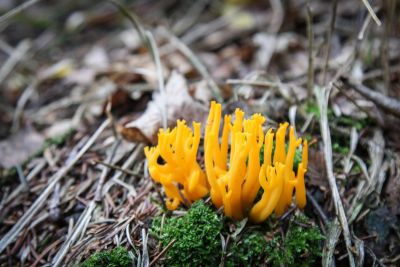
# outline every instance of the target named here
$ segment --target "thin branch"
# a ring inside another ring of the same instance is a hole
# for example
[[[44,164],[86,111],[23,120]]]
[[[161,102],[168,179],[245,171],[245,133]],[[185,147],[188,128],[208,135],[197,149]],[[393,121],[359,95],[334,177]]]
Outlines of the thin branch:
[[[308,66],[307,87],[307,93],[309,98],[312,94],[312,92],[314,85],[314,76],[313,55],[313,37],[314,39],[313,32],[312,21],[313,21],[311,8],[309,2],[307,2],[307,26],[308,46]]]
[[[207,83],[214,95],[214,96],[218,102],[222,102],[223,100],[220,89],[217,84],[208,72],[206,67],[190,48],[178,38],[163,27],[160,32],[163,36],[167,38],[172,44],[176,46],[179,51],[189,59],[192,64],[203,77],[207,82]]]
[[[361,84],[355,83],[350,82],[350,83],[355,90],[362,95],[375,103],[375,104],[388,112],[392,113],[392,114],[397,116],[400,117],[400,101],[396,99],[386,96],[381,93],[372,90],[365,86]]]
[[[379,27],[381,24],[381,22],[375,13],[373,9],[369,3],[368,0],[362,0],[363,3],[367,9],[371,16],[374,20]]]
[[[0,70],[0,84],[3,83],[7,76],[12,72],[13,68],[17,65],[19,61],[21,61],[31,47],[31,42],[28,40],[22,40],[17,46],[13,51],[13,52],[7,60],[2,66]]]
[[[139,174],[132,171],[128,170],[116,165],[101,161],[96,161],[94,162],[102,165],[108,168],[117,170],[122,172],[128,175],[135,177],[137,177]]]
[[[146,31],[146,36],[148,40],[150,50],[154,61],[156,66],[158,82],[160,92],[162,101],[161,107],[162,121],[164,130],[168,129],[167,128],[167,105],[166,100],[167,98],[165,89],[164,78],[161,62],[160,57],[159,51],[157,47],[156,43],[152,34],[150,31]]]
[[[264,87],[276,87],[280,85],[276,82],[262,81],[244,80],[236,79],[229,79],[225,82],[228,84],[239,85],[246,85]]]
[[[160,93],[162,97],[163,103],[161,106],[162,120],[163,128],[166,129],[167,127],[167,109],[165,87],[163,71],[160,58],[160,54],[157,46],[153,36],[151,32],[146,30],[145,29],[139,19],[134,13],[129,11],[125,6],[113,0],[110,0],[111,3],[116,6],[119,10],[132,24],[138,33],[143,43],[150,51],[156,67],[157,72],[157,76]]]
[[[331,47],[332,35],[334,30],[337,12],[337,0],[334,0],[332,4],[332,13],[330,22],[330,26],[328,31],[327,44],[325,57],[325,61],[323,71],[323,84],[327,83],[326,82],[326,75],[329,64],[329,59],[331,51]]]
[[[171,248],[169,247],[172,247],[176,241],[176,239],[173,239],[172,241],[168,243],[166,247],[157,255],[156,255],[150,263],[149,265],[150,267],[155,265],[156,262]]]
[[[317,88],[314,90],[317,100],[321,116],[320,117],[320,126],[324,147],[325,163],[327,172],[327,176],[331,192],[336,214],[340,222],[344,237],[349,259],[349,263],[351,267],[355,266],[354,258],[352,252],[352,246],[351,235],[348,224],[345,211],[342,203],[333,170],[332,153],[332,148],[330,132],[327,113],[329,96],[332,87],[325,87],[321,89]]]
[[[30,7],[31,6],[40,1],[41,0],[30,0],[25,2],[13,9],[9,11],[0,17],[0,25],[2,24],[15,15]]]

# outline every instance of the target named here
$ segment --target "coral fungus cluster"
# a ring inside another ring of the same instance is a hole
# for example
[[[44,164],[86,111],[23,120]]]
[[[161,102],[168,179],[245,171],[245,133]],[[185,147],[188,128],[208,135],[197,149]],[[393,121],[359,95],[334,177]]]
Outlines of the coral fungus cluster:
[[[158,137],[158,145],[151,148],[145,147],[145,153],[148,160],[150,174],[154,180],[162,185],[168,199],[166,203],[168,209],[174,210],[182,203],[191,203],[209,194],[213,203],[218,209],[223,206],[225,215],[234,219],[240,219],[248,215],[253,222],[262,222],[273,212],[279,216],[283,214],[292,201],[294,189],[296,203],[302,209],[306,204],[306,197],[304,179],[304,175],[307,169],[308,150],[307,141],[302,142],[301,138],[296,138],[293,126],[289,131],[289,142],[287,146],[285,140],[288,123],[281,124],[275,134],[270,128],[264,136],[262,124],[266,121],[261,114],[254,114],[248,119],[244,119],[244,112],[239,109],[235,111],[233,124],[231,115],[224,115],[222,134],[220,138],[221,114],[221,105],[212,101],[205,131],[204,148],[205,174],[196,160],[200,139],[200,123],[193,123],[193,131],[182,121],[177,121],[177,127],[172,130],[160,130]],[[293,169],[296,150],[302,144],[302,160],[299,164],[296,173]],[[261,198],[257,197],[259,191],[262,191]],[[260,156],[263,160],[260,165]],[[263,155],[259,155],[263,149]]]

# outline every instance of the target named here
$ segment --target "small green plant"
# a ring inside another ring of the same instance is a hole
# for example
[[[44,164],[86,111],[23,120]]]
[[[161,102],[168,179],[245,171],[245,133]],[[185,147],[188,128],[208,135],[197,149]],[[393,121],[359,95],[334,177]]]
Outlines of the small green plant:
[[[129,255],[127,249],[123,247],[117,247],[113,249],[108,251],[103,251],[95,253],[92,255],[82,263],[78,266],[81,267],[101,267],[99,266],[106,267],[127,267],[132,266],[132,260]]]
[[[267,243],[261,233],[257,232],[252,232],[250,233],[245,233],[240,240],[232,244],[232,246],[230,247],[226,262],[226,266],[230,267],[237,266],[258,266],[263,263],[266,257],[267,247]]]
[[[223,224],[221,220],[214,211],[201,200],[193,204],[187,213],[182,217],[167,218],[161,226],[161,218],[156,218],[153,222],[151,230],[151,234],[159,240],[164,248],[172,242],[175,242],[168,250],[166,254],[166,266],[218,266],[222,253],[220,237],[219,237]]]
[[[316,119],[318,119],[319,120],[321,116],[319,108],[317,103],[313,102],[308,102],[305,107],[305,111],[308,113],[311,113],[315,115]],[[330,107],[328,107],[327,114],[329,120],[333,119],[334,117],[334,113],[332,108]]]
[[[273,266],[287,265],[288,266],[312,266],[322,254],[322,241],[324,237],[317,226],[301,226],[309,221],[306,216],[296,216],[294,220],[290,224],[287,234],[283,242],[281,237],[277,236],[267,245],[268,257]],[[295,223],[300,221],[301,225]]]

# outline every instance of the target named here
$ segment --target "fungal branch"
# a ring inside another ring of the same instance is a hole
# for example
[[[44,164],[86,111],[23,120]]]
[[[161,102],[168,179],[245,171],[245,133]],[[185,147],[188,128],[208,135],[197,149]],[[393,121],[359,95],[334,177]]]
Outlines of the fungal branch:
[[[245,120],[243,111],[236,109],[233,124],[231,115],[225,115],[221,135],[220,131],[222,111],[221,105],[211,101],[211,105],[204,136],[204,152],[205,174],[196,161],[197,153],[200,141],[200,123],[193,123],[193,131],[182,121],[178,121],[175,129],[166,131],[160,130],[158,137],[158,145],[151,148],[145,148],[145,153],[149,163],[149,171],[153,179],[162,185],[168,198],[167,208],[173,210],[186,201],[190,203],[203,197],[209,193],[213,204],[218,208],[223,206],[225,215],[237,220],[249,215],[251,220],[257,223],[264,221],[274,212],[280,217],[292,202],[294,190],[296,203],[300,208],[304,208],[306,201],[304,175],[307,169],[308,148],[307,141],[302,142],[301,138],[296,138],[293,127],[289,131],[289,143],[286,149],[285,139],[288,123],[281,124],[275,133],[270,128],[264,136],[263,125],[265,118],[260,114],[255,114]],[[297,173],[293,170],[296,151],[302,145],[302,161],[298,164]],[[260,153],[263,149],[262,157],[262,165],[260,165]],[[166,163],[159,163],[160,159]]]
[[[149,173],[154,180],[162,185],[168,198],[166,204],[168,209],[175,210],[181,204],[188,202],[190,203],[203,197],[209,192],[208,185],[204,173],[197,162],[196,158],[200,140],[200,123],[193,123],[194,132],[186,125],[185,121],[177,121],[177,127],[172,130],[173,131],[160,129],[158,136],[158,145],[152,148],[146,147],[144,151],[149,163]],[[159,163],[160,160],[164,161],[164,164]]]

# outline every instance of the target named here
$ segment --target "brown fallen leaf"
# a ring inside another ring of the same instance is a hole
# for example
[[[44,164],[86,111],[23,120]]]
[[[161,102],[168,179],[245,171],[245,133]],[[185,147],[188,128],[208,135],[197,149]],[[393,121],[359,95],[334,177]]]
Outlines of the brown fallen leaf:
[[[178,119],[185,119],[190,126],[192,121],[205,122],[206,116],[208,110],[206,106],[195,101],[188,92],[188,87],[185,78],[180,74],[173,71],[165,87],[165,96],[163,96],[158,92],[153,94],[153,100],[149,102],[146,110],[140,117],[122,126],[122,125],[117,126],[117,130],[125,139],[133,142],[156,143],[158,130],[162,127],[162,119],[164,114],[162,114],[162,105],[166,104],[168,126],[174,125]]]
[[[10,168],[23,163],[41,149],[44,143],[44,137],[40,134],[31,128],[28,127],[0,142],[0,167],[5,168]]]
[[[310,185],[327,188],[329,188],[328,179],[327,181],[326,175],[326,171],[324,154],[321,151],[311,148],[309,150],[309,167],[307,171],[307,175],[309,178],[307,182]]]

